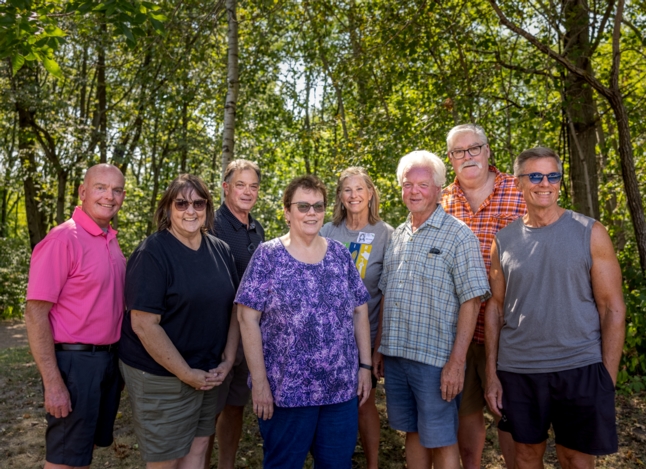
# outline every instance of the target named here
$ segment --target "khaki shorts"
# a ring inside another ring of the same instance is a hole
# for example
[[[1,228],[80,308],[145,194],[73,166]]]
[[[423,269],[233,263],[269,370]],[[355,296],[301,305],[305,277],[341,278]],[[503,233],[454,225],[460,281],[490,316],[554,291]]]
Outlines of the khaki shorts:
[[[486,405],[485,392],[485,368],[486,364],[485,353],[485,346],[472,342],[469,346],[466,361],[466,367],[464,383],[464,388],[462,394],[462,398],[459,410],[459,416],[461,417],[481,412]]]
[[[215,431],[215,421],[218,386],[209,391],[198,391],[184,383],[174,376],[157,376],[131,367],[120,361],[119,365],[126,384],[133,415],[133,425],[143,460],[147,462],[157,462],[178,459],[189,453],[194,438],[213,435]]]

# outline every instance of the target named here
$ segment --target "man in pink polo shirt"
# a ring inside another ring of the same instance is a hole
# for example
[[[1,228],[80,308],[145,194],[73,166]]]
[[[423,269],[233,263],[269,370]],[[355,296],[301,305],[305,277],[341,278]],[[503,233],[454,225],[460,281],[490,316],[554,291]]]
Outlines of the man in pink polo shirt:
[[[56,227],[35,247],[31,260],[25,317],[30,347],[43,381],[48,427],[46,434],[46,469],[90,467],[94,445],[109,446],[113,440],[112,433],[119,402],[121,384],[115,344],[119,341],[124,307],[124,285],[126,261],[115,238],[117,233],[110,225],[110,220],[117,214],[124,200],[124,176],[116,166],[101,164],[89,168],[79,189],[79,195],[82,205],[76,208],[71,219]]]

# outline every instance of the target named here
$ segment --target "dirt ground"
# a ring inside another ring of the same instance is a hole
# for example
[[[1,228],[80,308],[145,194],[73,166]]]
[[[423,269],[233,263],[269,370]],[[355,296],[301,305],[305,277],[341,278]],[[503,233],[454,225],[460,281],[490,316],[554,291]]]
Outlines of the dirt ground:
[[[0,349],[5,349],[7,348],[24,346],[28,345],[27,340],[27,336],[24,321],[20,320],[8,320],[6,321],[0,321]]]
[[[44,437],[46,427],[40,378],[27,346],[24,325],[16,322],[0,322],[0,469],[26,469],[43,467],[45,454]],[[643,468],[646,461],[646,393],[637,395],[617,397],[617,414],[619,437],[619,453],[597,459],[597,468]],[[146,466],[141,459],[131,425],[131,414],[126,391],[122,397],[120,410],[115,426],[115,443],[109,448],[96,449],[92,468],[142,468]],[[380,468],[404,468],[403,434],[392,430],[387,426],[384,389],[379,385],[377,392],[377,402],[381,417]],[[245,411],[245,423],[236,468],[262,468],[262,442],[255,419],[248,407]],[[487,417],[487,438],[482,464],[482,468],[493,469],[505,467],[497,447],[497,437],[492,418]],[[553,442],[549,444],[545,460],[545,468],[558,468]],[[353,461],[353,468],[365,468],[365,459],[359,445]],[[211,458],[211,468],[217,468],[217,456]],[[309,460],[304,467],[312,467]]]

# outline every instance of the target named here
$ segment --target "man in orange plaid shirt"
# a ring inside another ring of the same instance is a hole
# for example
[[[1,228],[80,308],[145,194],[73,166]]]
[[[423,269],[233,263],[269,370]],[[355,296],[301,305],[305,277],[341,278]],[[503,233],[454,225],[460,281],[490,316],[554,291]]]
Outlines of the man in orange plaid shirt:
[[[519,217],[526,213],[526,206],[522,194],[514,185],[514,176],[501,172],[489,163],[490,151],[487,138],[482,127],[472,124],[455,126],[447,135],[447,154],[456,175],[456,180],[442,191],[441,203],[445,211],[466,223],[477,236],[488,274],[491,263],[490,252],[492,243],[497,232]],[[481,457],[484,446],[486,432],[483,411],[486,401],[484,395],[485,377],[484,322],[484,302],[479,313],[474,336],[467,355],[467,367],[459,414],[458,442],[464,469],[480,468]],[[498,431],[500,446],[508,468],[514,468],[514,445],[510,433]]]

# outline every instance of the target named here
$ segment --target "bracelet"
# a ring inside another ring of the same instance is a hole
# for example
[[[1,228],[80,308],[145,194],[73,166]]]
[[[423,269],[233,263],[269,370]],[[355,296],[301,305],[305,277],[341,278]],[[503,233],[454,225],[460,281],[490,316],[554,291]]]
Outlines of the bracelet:
[[[373,371],[373,366],[361,363],[360,362],[359,367],[362,368],[366,369],[372,371]]]

